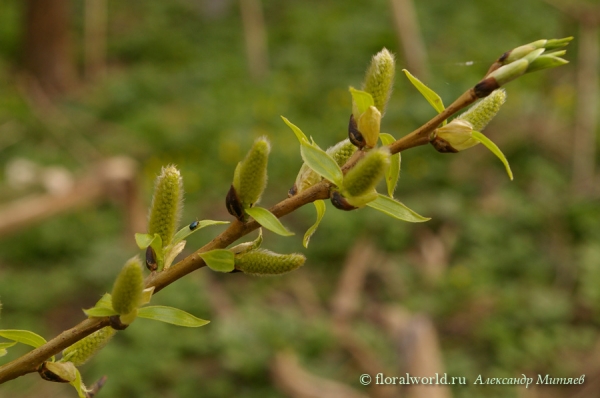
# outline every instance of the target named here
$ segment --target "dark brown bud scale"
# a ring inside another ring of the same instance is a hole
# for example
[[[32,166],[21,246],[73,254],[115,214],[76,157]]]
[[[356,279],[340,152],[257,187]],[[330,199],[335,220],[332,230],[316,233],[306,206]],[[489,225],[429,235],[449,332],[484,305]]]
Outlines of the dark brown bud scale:
[[[71,382],[69,380],[65,380],[60,376],[56,374],[50,370],[46,367],[47,362],[43,362],[39,367],[38,370],[37,370],[41,378],[47,381],[54,382],[63,383],[67,383]]]
[[[157,263],[155,250],[150,246],[148,246],[146,250],[145,258],[146,266],[150,271],[156,271],[158,267]]]
[[[353,114],[351,114],[348,127],[348,135],[349,139],[353,144],[359,148],[363,148],[366,144],[365,140],[362,134],[358,129],[356,121]]]
[[[341,210],[346,211],[351,211],[357,209],[357,207],[353,206],[347,202],[346,198],[343,197],[339,191],[333,191],[330,199],[333,206]]]
[[[456,153],[459,151],[452,147],[452,146],[449,142],[440,137],[436,137],[431,141],[430,142],[432,145],[438,152],[443,153]]]
[[[484,98],[500,87],[495,78],[490,77],[481,81],[474,87],[474,91],[477,98]]]
[[[124,330],[130,325],[128,324],[123,324],[120,319],[120,315],[114,315],[109,317],[110,325],[113,329],[118,330]]]
[[[241,202],[233,185],[231,187],[226,197],[226,207],[229,213],[230,214],[238,219],[239,221],[244,222],[245,220],[245,214],[243,206]]]

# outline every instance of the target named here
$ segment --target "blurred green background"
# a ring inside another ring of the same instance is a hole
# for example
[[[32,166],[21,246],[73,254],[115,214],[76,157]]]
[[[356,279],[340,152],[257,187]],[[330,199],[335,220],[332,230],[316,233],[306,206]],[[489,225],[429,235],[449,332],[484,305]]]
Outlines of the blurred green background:
[[[454,155],[439,155],[430,145],[405,152],[396,197],[432,221],[422,224],[402,223],[368,209],[345,213],[331,207],[306,251],[300,238],[316,217],[310,205],[282,219],[297,235],[286,239],[267,232],[262,246],[280,252],[303,251],[309,260],[302,269],[279,278],[256,278],[239,274],[215,274],[203,268],[162,291],[152,302],[179,307],[213,322],[194,331],[139,319],[81,370],[88,385],[105,374],[109,378],[99,397],[303,397],[283,383],[282,369],[295,357],[303,371],[348,387],[365,396],[460,397],[588,397],[600,395],[600,288],[600,209],[597,191],[573,188],[573,166],[580,22],[543,1],[482,2],[434,0],[416,3],[417,38],[421,37],[427,57],[419,76],[448,103],[479,80],[491,63],[507,49],[542,38],[577,37],[567,50],[570,65],[525,76],[507,85],[508,102],[484,132],[504,150],[516,177],[510,182],[501,163],[482,146]],[[223,203],[236,165],[256,137],[267,134],[272,143],[267,191],[261,202],[267,207],[286,197],[301,163],[297,140],[279,118],[283,114],[325,148],[344,138],[351,106],[348,85],[359,86],[371,56],[384,46],[397,54],[398,75],[381,131],[401,137],[427,121],[435,112],[401,74],[413,55],[404,54],[389,1],[261,1],[263,19],[244,20],[239,2],[229,0],[105,1],[106,21],[84,18],[90,2],[68,2],[70,58],[77,77],[57,94],[34,85],[27,71],[25,31],[27,1],[3,0],[0,12],[0,201],[6,204],[43,191],[41,186],[11,184],[15,160],[33,162],[37,170],[60,165],[76,178],[104,158],[125,154],[138,161],[142,205],[150,203],[153,180],[163,164],[177,163],[182,172],[186,194],[183,223],[199,219],[230,220]],[[0,298],[3,304],[1,328],[34,330],[49,339],[83,319],[80,309],[91,305],[109,289],[123,262],[138,251],[127,229],[122,205],[109,200],[63,213],[0,238]],[[469,385],[424,394],[397,387],[363,387],[358,377],[369,368],[393,376],[417,369],[467,378]],[[578,387],[473,386],[476,377],[519,377],[523,374],[578,377],[586,373],[586,385]],[[71,387],[43,382],[35,374],[2,385],[0,397],[76,396]],[[86,22],[105,28],[106,49],[90,70]],[[249,66],[245,41],[263,27],[266,34],[266,54],[259,51],[258,66]],[[354,290],[356,309],[341,327],[335,298]],[[190,237],[185,253],[189,254],[223,230],[213,226]],[[28,351],[16,346],[2,360],[2,364]],[[311,384],[305,373],[292,373],[294,379]],[[361,266],[354,264],[365,250],[370,254]],[[343,282],[342,275],[354,276],[357,284]],[[435,364],[417,368],[418,358]]]

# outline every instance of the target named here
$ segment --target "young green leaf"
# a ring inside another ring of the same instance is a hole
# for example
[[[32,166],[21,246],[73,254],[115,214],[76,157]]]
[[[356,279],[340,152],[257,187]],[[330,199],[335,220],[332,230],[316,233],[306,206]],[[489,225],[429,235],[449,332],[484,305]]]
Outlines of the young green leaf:
[[[317,229],[325,213],[326,209],[325,202],[322,200],[317,200],[313,202],[316,209],[317,217],[316,221],[306,232],[303,239],[303,247],[307,248],[311,237]]]
[[[43,337],[33,332],[26,330],[16,330],[10,329],[8,330],[0,330],[0,336],[10,340],[37,348],[43,345],[47,342]]]
[[[254,250],[258,249],[261,245],[263,240],[262,233],[262,228],[259,228],[259,234],[258,236],[254,241],[241,243],[237,245],[230,249],[233,254],[236,255],[248,252]]]
[[[245,210],[247,214],[254,218],[258,223],[267,229],[278,234],[282,236],[291,236],[295,234],[290,231],[285,227],[283,225],[276,216],[272,214],[269,210],[259,207],[254,207]]]
[[[85,391],[86,390],[85,386],[82,381],[81,375],[78,369],[76,369],[76,375],[75,380],[74,380],[68,384],[72,385],[76,390],[79,398],[85,398],[88,396]]]
[[[93,307],[89,309],[84,309],[83,311],[89,318],[96,317],[105,317],[109,316],[118,315],[118,314],[114,309],[110,308],[97,307]]]
[[[485,146],[501,160],[504,165],[509,176],[510,180],[513,180],[513,175],[509,164],[506,158],[502,152],[497,146],[496,144],[491,141],[491,140],[481,133],[473,130],[472,134],[472,138],[480,142]]]
[[[12,342],[0,343],[0,357],[5,356],[7,353],[7,348],[9,348],[17,344],[16,340]]]
[[[208,267],[214,271],[221,272],[230,272],[234,270],[234,254],[230,251],[226,249],[216,249],[204,253],[200,253],[199,256],[204,260]]]
[[[302,131],[302,130],[295,125],[291,123],[288,119],[282,116],[281,117],[285,123],[289,126],[294,133],[298,139],[300,143],[307,142],[308,142],[308,140],[306,136]]]
[[[375,106],[374,101],[372,95],[365,91],[358,90],[350,86],[350,91],[354,105],[356,105],[356,109],[358,114],[354,115],[357,120],[370,106]]]
[[[198,318],[182,310],[176,308],[165,306],[150,306],[139,309],[138,317],[159,321],[179,326],[190,327],[199,327],[208,324],[210,321]]]
[[[385,178],[388,191],[388,195],[393,198],[393,195],[396,188],[400,173],[401,165],[401,153],[399,152],[391,156],[390,163],[390,167],[387,169]],[[381,133],[380,138],[384,146],[385,145],[390,145],[397,140],[391,135],[386,133]]]
[[[377,198],[366,205],[371,207],[388,215],[401,220],[414,223],[428,221],[430,218],[423,217],[407,207],[404,204],[384,195],[379,194]]]
[[[431,89],[424,84],[417,78],[411,74],[408,70],[404,69],[403,70],[409,80],[425,98],[439,114],[445,109],[442,100],[440,96]],[[445,120],[442,124],[446,124]]]
[[[144,250],[145,249],[150,245],[155,236],[159,236],[157,234],[139,233],[135,233],[135,239],[136,243],[140,249]]]
[[[317,146],[310,144],[307,142],[301,142],[301,156],[305,163],[313,170],[320,175],[340,187],[343,180],[343,174],[341,168],[333,158]]]
[[[173,239],[172,245],[174,245],[186,238],[193,233],[207,226],[225,224],[229,224],[229,222],[225,221],[201,220],[203,221],[198,221],[194,222],[189,225],[184,227],[178,231],[175,235]]]

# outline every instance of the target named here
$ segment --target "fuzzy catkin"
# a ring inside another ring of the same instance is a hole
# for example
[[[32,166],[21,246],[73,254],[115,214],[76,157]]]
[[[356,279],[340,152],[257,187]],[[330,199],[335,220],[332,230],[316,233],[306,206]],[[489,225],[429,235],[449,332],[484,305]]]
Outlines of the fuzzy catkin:
[[[370,65],[365,75],[365,80],[363,84],[363,90],[370,94],[373,98],[375,107],[384,115],[387,103],[391,94],[395,71],[395,62],[394,55],[384,48],[373,57]]]
[[[135,257],[127,262],[119,274],[114,284],[112,292],[112,305],[114,310],[121,315],[127,315],[139,307],[144,285],[142,267],[139,259]]]
[[[242,162],[238,166],[235,173],[233,185],[236,191],[238,197],[244,208],[248,208],[259,202],[261,196],[267,184],[267,170],[268,158],[270,151],[270,143],[266,137],[259,137],[256,141]]]
[[[66,358],[76,366],[79,366],[84,364],[106,345],[115,333],[115,330],[109,326],[107,326],[87,336],[81,340],[63,350],[63,357]]]
[[[154,193],[150,210],[148,233],[153,234],[158,233],[162,240],[162,246],[165,247],[169,245],[174,235],[181,216],[183,196],[183,185],[179,170],[175,166],[171,165],[163,168],[155,183]]]
[[[506,93],[504,89],[499,89],[492,92],[491,94],[480,101],[464,113],[460,115],[457,119],[468,121],[473,126],[473,130],[481,132],[496,115],[506,100]]]
[[[304,255],[295,253],[293,254],[279,254],[263,249],[260,249],[238,255],[235,259],[235,268],[242,271],[247,274],[258,276],[280,275],[294,270],[303,265],[306,259]]]
[[[390,164],[390,153],[388,147],[383,147],[371,151],[350,170],[345,176],[343,182],[344,193],[351,197],[364,195],[374,188],[383,177]]]

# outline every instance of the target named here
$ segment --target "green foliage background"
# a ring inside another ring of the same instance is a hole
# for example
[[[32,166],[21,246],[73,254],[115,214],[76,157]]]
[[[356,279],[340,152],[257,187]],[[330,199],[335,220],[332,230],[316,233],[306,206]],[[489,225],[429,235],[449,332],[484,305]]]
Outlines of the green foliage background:
[[[367,209],[345,214],[328,205],[327,213],[308,250],[301,248],[301,236],[315,216],[311,206],[283,219],[298,235],[283,239],[267,232],[264,246],[281,252],[304,251],[309,260],[301,270],[280,278],[254,278],[239,274],[216,275],[203,268],[157,295],[155,304],[172,305],[214,322],[200,329],[190,330],[139,320],[81,370],[88,384],[105,374],[109,377],[101,397],[280,397],[268,370],[275,351],[294,349],[305,367],[318,376],[334,379],[366,392],[358,383],[359,369],[340,348],[326,310],[348,251],[360,237],[376,237],[376,245],[389,255],[388,275],[370,277],[361,301],[366,308],[388,304],[430,315],[437,327],[449,376],[519,377],[522,373],[577,377],[587,372],[584,362],[597,343],[600,308],[600,207],[597,199],[575,198],[570,189],[570,154],[575,106],[574,63],[565,67],[526,76],[507,86],[508,102],[485,132],[505,151],[516,177],[511,184],[500,162],[481,146],[454,156],[437,154],[429,145],[404,153],[397,198],[432,220],[424,225],[403,224]],[[22,1],[4,0],[0,14],[0,125],[7,123],[19,141],[0,150],[0,169],[13,157],[24,157],[45,165],[62,164],[77,173],[96,157],[84,144],[89,143],[104,156],[126,154],[140,161],[146,201],[150,201],[152,183],[161,166],[174,162],[181,168],[186,192],[184,220],[229,218],[223,203],[236,165],[256,137],[267,134],[272,143],[268,186],[262,202],[267,207],[285,197],[301,163],[296,139],[278,116],[283,114],[325,148],[344,138],[350,106],[349,85],[359,86],[370,57],[384,46],[398,54],[398,72],[405,66],[387,1],[264,1],[271,74],[262,81],[253,81],[248,74],[238,5],[226,0],[219,16],[207,12],[209,2],[185,0],[108,1],[108,77],[82,88],[56,105],[66,120],[41,118],[30,106],[18,82],[21,47]],[[110,288],[119,268],[137,249],[123,235],[123,216],[117,205],[105,204],[57,217],[0,241],[0,297],[3,303],[2,328],[31,329],[49,338],[82,319],[81,307],[88,307]],[[575,35],[578,26],[542,1],[483,2],[434,0],[415,4],[430,59],[431,79],[426,82],[448,103],[480,78],[492,61],[509,48],[538,39]],[[429,119],[434,111],[400,74],[381,129],[399,138]],[[362,317],[352,323],[357,335],[389,369],[401,362],[391,340],[376,323]],[[418,244],[429,233],[450,237],[449,265],[433,283],[424,273]],[[74,394],[68,388],[48,383],[32,386],[33,374],[2,386],[0,397]],[[452,389],[455,397],[520,397],[517,387],[471,386]],[[310,285],[324,310],[310,316],[300,307],[293,286],[299,278]],[[210,227],[189,238],[187,253],[209,240],[220,227]],[[77,44],[82,38],[82,5],[73,1],[73,32]],[[5,202],[19,195],[2,188],[0,198]],[[576,59],[577,38],[566,57]],[[13,348],[3,362],[26,351]]]

